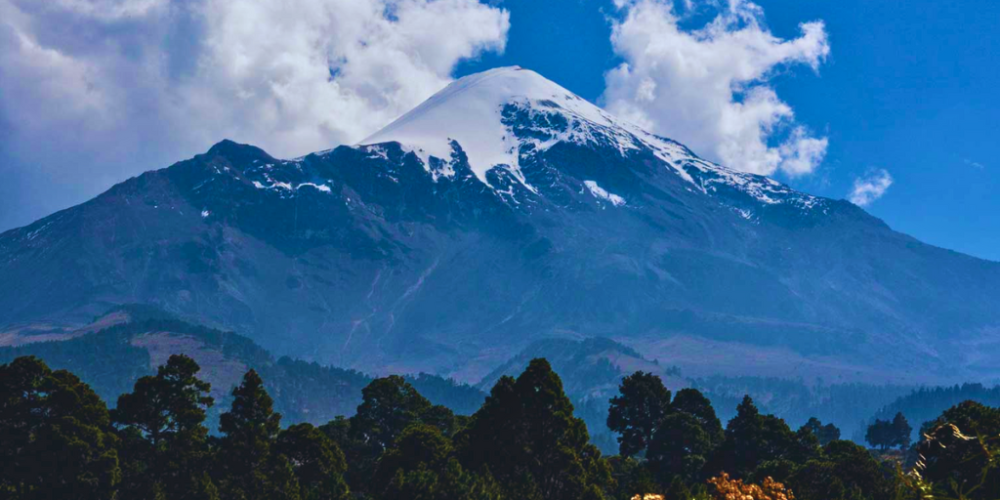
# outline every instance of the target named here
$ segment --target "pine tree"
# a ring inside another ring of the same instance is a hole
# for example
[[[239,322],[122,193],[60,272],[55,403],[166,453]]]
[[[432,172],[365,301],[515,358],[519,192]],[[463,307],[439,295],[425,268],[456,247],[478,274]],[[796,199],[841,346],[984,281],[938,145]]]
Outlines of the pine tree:
[[[577,499],[600,493],[600,489],[611,482],[610,471],[596,448],[589,443],[589,436],[583,421],[573,416],[573,407],[563,390],[561,381],[545,359],[534,359],[517,379],[503,376],[494,387],[483,406],[472,418],[468,428],[456,437],[462,466],[476,471],[486,465],[501,484],[505,485],[513,498],[543,498],[547,500]]]
[[[664,386],[659,376],[639,371],[632,375],[625,377],[619,387],[620,395],[611,399],[607,423],[608,428],[620,434],[618,438],[620,454],[625,457],[639,455],[648,447],[661,421],[671,410],[670,402],[671,394]]]
[[[847,489],[841,480],[837,475],[836,464],[828,461],[814,461],[805,464],[793,473],[788,481],[788,485],[792,488],[798,500],[845,500],[847,493]]]
[[[735,478],[743,478],[750,474],[762,463],[766,461],[790,458],[797,449],[797,440],[795,435],[781,419],[770,415],[761,415],[749,396],[745,396],[737,408],[737,414],[728,424],[725,431],[725,441],[714,453],[709,463],[707,473],[713,475],[723,472],[729,473]]]
[[[348,475],[351,489],[360,492],[369,492],[379,456],[387,450],[407,427],[417,424],[428,424],[436,427],[446,434],[453,432],[456,420],[452,412],[445,407],[433,405],[402,377],[394,375],[374,380],[362,390],[362,402],[346,427],[348,433],[346,442],[342,446],[353,469]]]
[[[105,404],[90,387],[65,370],[53,371],[36,357],[21,357],[6,365],[0,365],[0,476],[0,495],[15,500],[65,499],[69,500],[114,499],[120,475],[115,435],[111,431],[109,415]]]
[[[899,411],[894,418],[891,424],[892,445],[902,448],[906,448],[910,445],[911,439],[912,428],[903,414]]]
[[[444,500],[502,500],[506,498],[502,487],[493,477],[488,468],[483,468],[478,472],[466,471],[455,458],[449,460],[440,476],[439,484],[436,491],[437,498]]]
[[[841,432],[837,427],[832,424],[823,425],[819,419],[812,417],[799,430],[806,430],[814,435],[817,439],[820,446],[825,446],[831,442],[840,439]]]
[[[892,422],[877,419],[874,423],[869,426],[866,433],[865,440],[874,447],[884,451],[893,446],[894,438],[892,427]]]
[[[424,463],[416,470],[405,473],[402,469],[398,469],[381,496],[381,500],[436,500],[436,492],[438,488],[439,475],[428,468]]]
[[[158,490],[172,500],[194,498],[199,490],[197,484],[203,473],[208,455],[207,428],[203,425],[207,409],[213,405],[213,399],[209,396],[210,384],[195,377],[201,369],[194,360],[184,355],[172,355],[165,365],[159,367],[155,376],[142,377],[135,384],[133,392],[119,397],[117,407],[111,414],[123,442],[122,451],[125,474],[122,490],[123,496],[155,495]]]
[[[701,428],[707,435],[711,442],[712,446],[718,446],[724,439],[724,430],[710,401],[699,390],[692,388],[686,388],[678,391],[671,405],[671,411],[685,413],[692,416],[698,421]]]
[[[631,457],[614,456],[607,459],[614,481],[614,489],[610,497],[617,499],[631,499],[638,495],[641,499],[644,495],[660,493],[661,487],[654,479],[647,464]]]
[[[292,469],[286,457],[271,453],[280,429],[281,415],[273,412],[273,401],[264,389],[262,380],[252,368],[243,378],[242,383],[234,389],[231,410],[221,415],[220,430],[224,435],[219,441],[218,464],[222,487],[222,498],[228,500],[268,500],[282,498],[295,499],[299,497],[299,487]]]
[[[868,452],[865,448],[850,441],[839,440],[829,443],[824,449],[823,460],[834,464],[837,478],[843,483],[848,491],[863,492],[866,497],[878,500],[888,500],[896,497],[891,476],[887,476],[885,467]]]
[[[399,436],[393,447],[386,451],[380,459],[375,477],[376,484],[387,484],[395,475],[399,469],[406,473],[419,469],[422,466],[430,471],[438,473],[443,471],[448,459],[452,453],[452,444],[441,432],[438,428],[422,424],[417,424],[409,427]]]
[[[363,441],[363,433],[352,432],[351,425],[352,420],[338,415],[335,419],[319,427],[320,431],[325,435],[343,452],[346,462],[350,464],[344,476],[351,491],[357,493],[368,492],[372,484],[372,477],[379,455],[378,450],[371,444]]]
[[[650,466],[662,483],[667,484],[671,478],[678,478],[687,482],[695,482],[712,449],[712,439],[702,427],[701,422],[690,414],[677,412],[663,419],[649,447],[647,455]]]
[[[160,366],[156,376],[141,377],[136,383],[133,393],[122,395],[112,416],[119,426],[134,427],[148,437],[154,447],[158,447],[173,435],[201,431],[207,408],[213,404],[213,399],[207,395],[211,389],[210,384],[195,378],[200,368],[194,360],[184,355],[171,355],[166,365]]]
[[[432,409],[433,405],[401,377],[395,375],[374,380],[362,390],[362,404],[358,407],[356,415],[351,419],[351,431],[367,442],[373,444],[380,452],[391,446],[395,440],[408,426],[422,421]]]
[[[339,447],[322,432],[310,424],[306,423],[291,426],[279,434],[274,447],[274,453],[287,457],[291,464],[298,482],[303,500],[331,500],[348,498],[348,488],[344,477],[347,467],[344,456]]]

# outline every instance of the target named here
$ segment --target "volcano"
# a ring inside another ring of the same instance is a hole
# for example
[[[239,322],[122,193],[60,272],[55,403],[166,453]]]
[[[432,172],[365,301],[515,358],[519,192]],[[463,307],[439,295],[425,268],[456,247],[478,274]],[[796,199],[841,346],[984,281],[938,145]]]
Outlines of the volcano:
[[[897,232],[852,203],[807,195],[766,177],[742,173],[702,159],[683,145],[622,121],[530,70],[503,68],[462,78],[363,142],[293,159],[278,159],[255,147],[223,140],[203,155],[124,181],[92,200],[0,235],[0,326],[0,343],[59,340],[119,304],[149,304],[204,325],[240,332],[274,352],[375,373],[424,371],[475,382],[535,340],[609,337],[658,362],[678,366],[687,374],[761,375],[837,381],[937,382],[993,379],[1000,373],[994,361],[1000,353],[1000,265],[928,245]]]

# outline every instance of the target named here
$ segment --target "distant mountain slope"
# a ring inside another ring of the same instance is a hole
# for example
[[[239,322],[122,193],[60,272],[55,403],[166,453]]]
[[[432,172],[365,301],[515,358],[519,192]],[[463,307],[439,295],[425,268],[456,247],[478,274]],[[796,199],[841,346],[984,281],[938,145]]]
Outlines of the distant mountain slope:
[[[425,371],[475,382],[537,339],[610,337],[666,365],[678,365],[688,374],[762,375],[846,382],[932,383],[996,378],[1000,348],[1000,265],[930,246],[896,232],[849,202],[812,197],[764,177],[740,173],[702,160],[684,146],[621,121],[535,73],[509,67],[461,79],[359,146],[338,148],[292,160],[277,160],[258,148],[224,141],[192,159],[125,181],[93,200],[0,235],[0,326],[0,340],[12,344],[75,330],[116,304],[149,303],[196,323],[244,334],[272,352],[376,373]]]
[[[560,375],[565,390],[570,397],[577,399],[597,399],[606,400],[617,394],[621,378],[637,371],[649,372],[660,376],[669,387],[678,388],[686,386],[688,381],[682,378],[679,370],[674,367],[663,367],[646,359],[634,350],[606,338],[592,338],[583,340],[557,339],[547,339],[534,342],[508,361],[483,378],[477,385],[480,390],[487,391],[503,376],[516,377],[526,368],[532,359],[544,358],[549,361],[554,371]]]
[[[199,377],[211,383],[216,404],[211,413],[214,418],[229,406],[232,390],[250,368],[258,370],[275,402],[275,407],[289,423],[304,422],[323,424],[339,415],[352,416],[361,400],[361,391],[373,379],[356,371],[323,366],[283,357],[278,359],[246,337],[184,322],[153,308],[128,305],[118,308],[95,320],[95,324],[108,324],[108,318],[115,318],[111,326],[66,340],[33,343],[12,347],[0,347],[0,363],[7,363],[19,356],[36,355],[55,369],[67,369],[77,374],[112,406],[120,394],[132,391],[132,386],[139,377],[151,374],[173,354],[185,354],[196,360],[201,368]],[[423,374],[410,380],[417,389],[434,403],[448,406],[460,414],[471,414],[484,400],[485,394],[471,387],[429,375]]]
[[[914,442],[919,441],[921,434],[930,430],[923,426],[939,417],[944,411],[965,401],[975,401],[990,407],[1000,407],[1000,385],[985,386],[981,383],[956,385],[947,387],[923,387],[899,398],[882,408],[866,422],[871,424],[875,419],[892,420],[897,413],[903,413],[908,420],[913,430],[911,436]]]
[[[651,362],[640,352],[608,339],[594,338],[585,340],[547,339],[535,342],[484,378],[476,387],[487,392],[502,375],[517,376],[532,358],[541,357],[547,358],[562,380],[566,391],[572,400],[578,415],[585,420],[595,441],[606,451],[617,453],[617,446],[606,425],[610,398],[618,396],[621,379],[639,370],[657,375],[672,392],[689,387],[697,388],[708,397],[720,419],[725,422],[736,415],[736,408],[745,395],[750,395],[761,411],[779,416],[796,429],[815,416],[827,423],[833,423],[843,431],[846,439],[854,438],[865,422],[879,409],[914,391],[917,387],[876,383],[851,383],[847,384],[807,383],[800,379],[743,376],[739,377],[716,376],[704,378],[690,376],[676,367]]]

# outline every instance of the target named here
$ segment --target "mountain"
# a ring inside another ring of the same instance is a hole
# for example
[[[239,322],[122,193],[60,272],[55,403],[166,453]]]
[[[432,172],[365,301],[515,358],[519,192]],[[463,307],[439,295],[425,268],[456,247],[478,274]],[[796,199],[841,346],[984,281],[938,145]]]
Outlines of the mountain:
[[[362,143],[284,161],[254,147],[224,140],[202,155],[122,182],[93,200],[0,235],[0,326],[0,339],[7,344],[65,339],[112,306],[129,303],[150,304],[186,320],[246,335],[271,352],[373,373],[426,371],[474,383],[538,339],[608,337],[665,366],[679,366],[687,376],[742,375],[917,383],[991,379],[1000,371],[993,361],[1000,352],[1000,265],[921,243],[895,231],[850,202],[809,196],[765,177],[737,172],[704,160],[680,144],[625,123],[528,69],[504,68],[462,78]]]
[[[679,370],[675,367],[663,367],[646,359],[633,349],[605,338],[596,337],[579,341],[553,338],[536,341],[483,378],[476,386],[483,391],[489,391],[502,376],[518,377],[534,358],[544,358],[549,361],[554,371],[560,375],[564,389],[569,396],[576,400],[593,399],[605,402],[619,393],[619,385],[623,377],[638,371],[653,373],[661,377],[667,387],[674,390],[690,386],[690,381],[682,378]]]
[[[210,428],[215,428],[215,419],[231,406],[231,392],[250,368],[255,369],[261,376],[269,393],[274,399],[275,409],[285,417],[287,423],[309,422],[319,426],[339,415],[352,416],[362,400],[362,389],[373,380],[370,376],[355,371],[323,366],[286,357],[277,358],[246,337],[181,321],[170,314],[152,307],[131,304],[117,307],[95,319],[82,333],[59,341],[35,342],[14,346],[0,347],[0,365],[22,356],[37,356],[54,369],[66,369],[76,374],[93,388],[112,407],[122,393],[131,392],[138,377],[156,374],[157,367],[164,365],[171,354],[184,354],[194,359],[201,368],[198,377],[210,383],[215,404],[210,412],[213,422]],[[434,403],[447,406],[459,414],[470,415],[483,403],[486,394],[474,388],[427,374],[407,379],[422,394]]]
[[[610,398],[619,395],[619,386],[623,378],[640,370],[657,375],[673,394],[684,388],[696,388],[710,400],[717,415],[724,422],[736,416],[737,407],[746,395],[750,396],[762,413],[773,414],[783,419],[795,429],[815,417],[826,423],[832,423],[843,431],[845,437],[864,444],[864,430],[872,415],[885,413],[885,408],[892,408],[908,394],[946,394],[941,400],[955,400],[960,396],[950,387],[921,388],[911,385],[883,384],[878,381],[835,384],[787,378],[744,376],[689,377],[676,367],[663,365],[645,358],[642,353],[609,339],[597,337],[578,340],[555,338],[536,341],[482,379],[476,386],[482,391],[489,391],[501,376],[518,376],[533,358],[546,358],[561,378],[564,389],[574,404],[575,414],[586,422],[593,440],[606,452],[616,454],[618,449],[617,442],[606,426]],[[924,397],[906,405],[915,414],[935,416],[952,405],[935,404],[921,406]],[[965,398],[990,404],[990,391],[978,384],[962,385]]]

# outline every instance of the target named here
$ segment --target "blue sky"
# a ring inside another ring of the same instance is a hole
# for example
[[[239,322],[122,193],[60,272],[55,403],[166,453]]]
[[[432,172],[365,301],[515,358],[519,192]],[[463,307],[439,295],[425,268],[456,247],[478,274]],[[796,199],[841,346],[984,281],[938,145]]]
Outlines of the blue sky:
[[[197,154],[224,137],[257,144],[276,155],[292,156],[360,139],[456,77],[497,66],[518,65],[535,70],[587,99],[622,110],[629,104],[611,91],[605,74],[629,58],[612,44],[612,26],[623,22],[633,0],[482,0],[396,0],[398,10],[387,14],[382,0],[295,0],[292,10],[281,0],[261,0],[250,4],[217,0],[77,0],[41,4],[27,0],[0,0],[0,213],[0,230],[22,225],[51,212],[85,200],[129,176]],[[803,38],[801,22],[822,21],[824,54],[814,53],[771,66],[751,85],[769,88],[794,114],[783,131],[765,136],[767,145],[777,148],[797,126],[811,139],[826,141],[824,153],[801,170],[772,166],[773,176],[807,192],[845,199],[860,179],[877,179],[885,171],[893,183],[865,208],[899,230],[936,245],[1000,261],[1000,138],[1000,34],[994,25],[1000,17],[1000,3],[993,0],[881,2],[850,0],[758,0],[758,30],[780,42]],[[661,112],[650,123],[678,134],[699,153],[719,161],[727,156],[712,148],[719,135],[702,131],[703,123],[677,125]],[[677,6],[677,23],[684,34],[703,27],[718,15],[719,2],[695,1],[693,11]],[[658,96],[691,83],[676,79],[659,81]],[[734,103],[747,98],[737,92]]]

